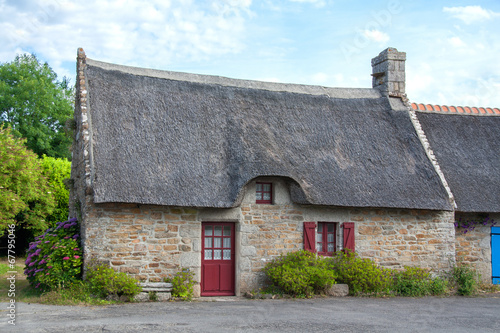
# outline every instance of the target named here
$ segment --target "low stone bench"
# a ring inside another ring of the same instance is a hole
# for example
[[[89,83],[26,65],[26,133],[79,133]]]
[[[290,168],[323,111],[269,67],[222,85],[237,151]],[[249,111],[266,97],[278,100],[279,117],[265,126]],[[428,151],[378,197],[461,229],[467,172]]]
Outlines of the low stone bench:
[[[333,284],[326,292],[326,294],[329,296],[340,297],[344,297],[348,295],[349,293],[349,288],[347,284]]]
[[[138,294],[135,298],[135,300],[141,302],[145,302],[150,300],[150,292],[156,293],[156,300],[161,301],[166,301],[171,299],[172,284],[163,282],[148,282],[146,283],[139,283],[142,287],[142,292]]]

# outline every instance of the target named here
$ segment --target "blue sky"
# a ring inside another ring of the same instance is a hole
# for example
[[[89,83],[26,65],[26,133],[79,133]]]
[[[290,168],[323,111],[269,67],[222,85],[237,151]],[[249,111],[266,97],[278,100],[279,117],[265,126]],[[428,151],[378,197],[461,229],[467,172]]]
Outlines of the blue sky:
[[[81,1],[59,0],[0,0],[0,62],[12,61],[17,53],[33,52],[42,60],[48,62],[60,77],[67,76],[74,82],[76,50],[82,46],[89,58],[120,64],[168,70],[225,76],[235,78],[342,87],[371,87],[371,59],[384,49],[390,46],[407,53],[407,94],[412,102],[461,106],[500,107],[500,1],[416,1],[390,0],[376,1],[322,0],[172,0],[168,1],[152,0],[91,0]]]

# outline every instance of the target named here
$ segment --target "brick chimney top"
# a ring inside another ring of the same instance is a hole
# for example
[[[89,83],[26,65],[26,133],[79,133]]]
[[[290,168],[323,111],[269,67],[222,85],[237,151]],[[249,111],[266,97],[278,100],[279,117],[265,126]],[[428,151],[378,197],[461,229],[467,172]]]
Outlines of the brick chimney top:
[[[400,52],[395,48],[387,48],[376,57],[371,60],[372,68],[372,87],[378,89],[392,97],[397,97],[406,98],[405,91],[405,68],[406,52]]]

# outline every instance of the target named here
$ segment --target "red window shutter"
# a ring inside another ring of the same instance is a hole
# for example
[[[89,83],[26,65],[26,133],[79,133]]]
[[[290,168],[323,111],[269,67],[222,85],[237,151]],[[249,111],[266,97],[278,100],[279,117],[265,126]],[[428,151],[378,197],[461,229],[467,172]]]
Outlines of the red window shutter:
[[[316,223],[314,222],[304,222],[304,250],[314,253],[316,252],[315,239],[315,231]]]
[[[355,244],[354,227],[354,223],[352,222],[347,222],[343,223],[344,232],[343,239],[343,250],[348,249],[353,252],[355,251]]]

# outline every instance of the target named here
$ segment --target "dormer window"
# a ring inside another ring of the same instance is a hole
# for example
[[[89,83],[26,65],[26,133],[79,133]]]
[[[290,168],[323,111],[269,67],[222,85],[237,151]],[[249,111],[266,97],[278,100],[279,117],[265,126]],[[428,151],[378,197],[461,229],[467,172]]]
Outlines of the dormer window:
[[[257,182],[256,185],[256,203],[259,204],[272,204],[272,183]]]

